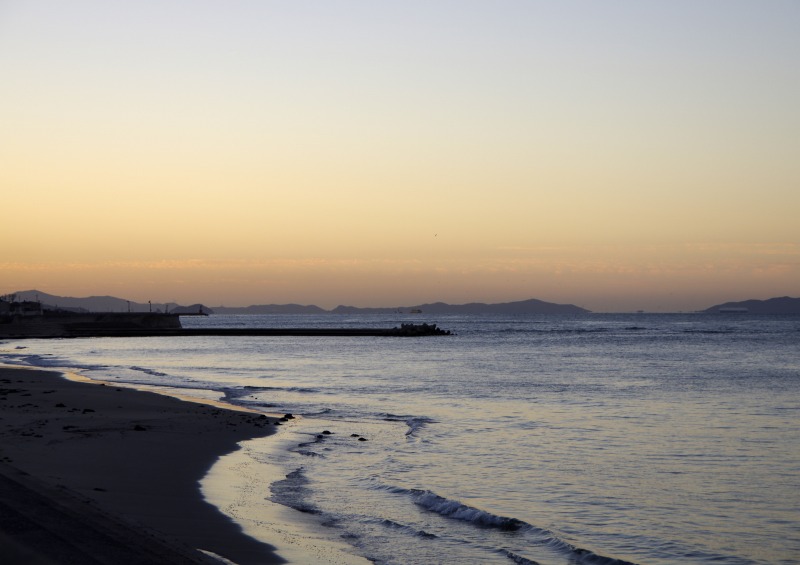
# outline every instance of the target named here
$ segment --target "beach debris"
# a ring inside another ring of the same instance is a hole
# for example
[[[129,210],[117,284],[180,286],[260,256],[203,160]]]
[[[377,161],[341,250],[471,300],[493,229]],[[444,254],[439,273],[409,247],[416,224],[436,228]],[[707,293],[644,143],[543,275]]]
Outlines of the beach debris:
[[[93,409],[88,408],[84,408],[82,412],[84,414],[88,413],[92,413],[96,411]]]
[[[332,432],[328,430],[324,430],[322,433],[322,434],[327,435],[331,435],[332,433]]]
[[[63,408],[67,406],[63,403],[57,403],[54,407]]]
[[[147,428],[139,424],[136,424],[133,428],[134,431],[146,431],[147,429]]]
[[[368,441],[367,438],[361,437],[360,438],[359,436],[358,441]]]
[[[349,437],[360,437],[359,434],[354,433]]]
[[[287,413],[282,417],[285,419],[290,420],[288,419],[293,419],[295,418],[292,413]]]

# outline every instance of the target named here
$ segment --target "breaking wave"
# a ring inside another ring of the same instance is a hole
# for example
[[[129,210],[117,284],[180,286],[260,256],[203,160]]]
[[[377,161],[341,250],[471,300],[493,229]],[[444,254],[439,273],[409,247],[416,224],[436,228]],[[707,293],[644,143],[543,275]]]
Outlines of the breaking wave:
[[[555,533],[512,517],[499,516],[483,510],[466,505],[458,501],[443,497],[428,490],[410,489],[399,487],[383,487],[386,491],[408,497],[417,505],[426,510],[440,515],[446,518],[465,522],[481,528],[490,528],[508,532],[515,532],[530,536],[534,544],[547,547],[560,553],[568,555],[570,559],[576,563],[598,565],[635,565],[630,562],[597,554],[589,550],[577,547],[559,538]],[[518,563],[536,563],[514,553],[507,552],[507,556]]]
[[[320,514],[319,508],[306,501],[310,492],[308,485],[309,481],[305,475],[304,469],[301,467],[286,475],[285,479],[277,481],[271,484],[270,488],[272,501],[305,513],[312,514]]]
[[[129,368],[130,370],[139,372],[153,376],[160,377],[165,377],[170,376],[165,373],[142,367],[138,366],[130,366]]]
[[[427,424],[435,422],[433,419],[426,417],[412,417],[405,420],[405,422],[408,426],[408,430],[406,431],[405,435],[408,440],[419,440],[417,433],[427,426]]]

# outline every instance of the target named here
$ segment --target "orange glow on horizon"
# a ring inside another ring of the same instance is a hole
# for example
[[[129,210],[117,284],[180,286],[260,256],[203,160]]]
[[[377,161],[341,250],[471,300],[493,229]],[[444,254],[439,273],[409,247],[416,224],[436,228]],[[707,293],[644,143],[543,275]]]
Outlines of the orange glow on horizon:
[[[223,8],[202,1],[190,12],[180,3],[117,6],[86,0],[81,11],[49,0],[35,4],[13,3],[3,9],[0,57],[5,102],[0,108],[0,183],[4,213],[0,226],[0,293],[35,288],[62,295],[112,294],[132,299],[239,305],[288,302],[380,306],[429,302],[499,302],[531,298],[576,304],[592,310],[691,310],[722,301],[799,294],[800,162],[794,154],[800,140],[797,5],[786,2],[756,11],[739,2],[720,11],[686,0],[644,7],[623,3],[613,8],[614,18],[598,18],[597,5],[579,0],[559,4],[511,3],[499,10],[480,5],[460,6],[456,25],[449,3],[409,6],[342,4],[335,9],[347,17],[331,19],[330,8],[306,11],[275,3],[245,3]]]

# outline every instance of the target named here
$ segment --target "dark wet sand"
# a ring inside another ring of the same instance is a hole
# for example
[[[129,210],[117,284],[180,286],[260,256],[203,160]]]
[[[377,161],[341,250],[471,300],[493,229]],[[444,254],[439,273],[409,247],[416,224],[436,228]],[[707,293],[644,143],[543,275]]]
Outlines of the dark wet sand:
[[[283,563],[270,546],[244,535],[239,527],[201,497],[199,482],[217,458],[236,449],[239,441],[266,435],[274,431],[273,421],[259,415],[180,400],[148,392],[70,381],[53,372],[0,367],[0,562],[5,563],[158,564],[218,562],[197,549],[206,550],[240,565]]]

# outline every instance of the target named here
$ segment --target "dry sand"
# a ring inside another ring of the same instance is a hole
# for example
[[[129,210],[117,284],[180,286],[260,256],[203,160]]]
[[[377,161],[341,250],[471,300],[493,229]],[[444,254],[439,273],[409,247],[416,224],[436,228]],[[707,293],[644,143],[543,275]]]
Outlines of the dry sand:
[[[197,549],[217,555],[240,565],[283,563],[270,546],[244,535],[239,527],[202,498],[198,483],[218,457],[236,450],[238,441],[266,435],[274,430],[272,418],[190,402],[141,391],[69,381],[57,373],[0,367],[0,563],[158,564],[218,562]]]

